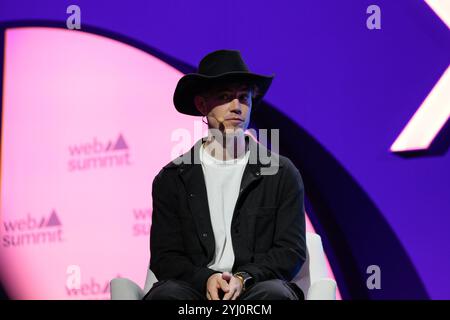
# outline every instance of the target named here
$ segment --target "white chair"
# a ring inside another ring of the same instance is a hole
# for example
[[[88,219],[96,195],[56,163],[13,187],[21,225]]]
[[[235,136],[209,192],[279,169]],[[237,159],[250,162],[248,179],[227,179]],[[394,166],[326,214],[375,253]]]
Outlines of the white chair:
[[[307,258],[300,271],[292,281],[296,283],[301,288],[304,293],[306,300],[336,300],[336,282],[332,279],[328,278],[327,266],[320,236],[316,234],[307,232],[306,234],[307,250]],[[148,268],[144,289],[143,289],[131,280],[124,278],[115,278],[110,283],[111,300],[141,300],[157,280],[153,272]]]

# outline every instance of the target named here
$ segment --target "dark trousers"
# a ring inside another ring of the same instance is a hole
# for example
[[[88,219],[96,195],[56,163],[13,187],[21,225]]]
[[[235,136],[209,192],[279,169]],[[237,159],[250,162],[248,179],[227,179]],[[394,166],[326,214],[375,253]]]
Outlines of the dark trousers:
[[[236,300],[303,300],[304,296],[302,290],[295,284],[277,279],[267,280],[268,281],[257,282],[241,294]],[[155,283],[149,292],[144,296],[143,300],[205,300],[208,298],[193,288],[188,283],[177,280],[166,280]]]

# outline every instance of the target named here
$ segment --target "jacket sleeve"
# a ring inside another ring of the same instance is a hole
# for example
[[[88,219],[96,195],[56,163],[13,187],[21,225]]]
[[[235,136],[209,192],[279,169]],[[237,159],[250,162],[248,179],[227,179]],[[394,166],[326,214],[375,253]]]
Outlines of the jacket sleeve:
[[[255,281],[262,281],[276,278],[289,281],[298,273],[306,258],[305,212],[304,211],[304,185],[300,173],[290,160],[288,160],[285,167],[280,185],[280,205],[277,212],[273,244],[270,250],[262,254],[255,254],[255,262],[236,267],[236,272],[241,271],[249,272],[255,279]]]
[[[167,280],[171,279],[182,280],[190,284],[201,293],[206,294],[206,283],[208,278],[217,271],[204,267],[196,267],[185,254],[181,231],[180,220],[177,215],[177,196],[173,189],[177,187],[171,175],[165,174],[164,169],[153,179],[152,190],[153,206],[151,231],[150,238],[150,249],[151,253],[150,268],[155,274],[158,280]]]

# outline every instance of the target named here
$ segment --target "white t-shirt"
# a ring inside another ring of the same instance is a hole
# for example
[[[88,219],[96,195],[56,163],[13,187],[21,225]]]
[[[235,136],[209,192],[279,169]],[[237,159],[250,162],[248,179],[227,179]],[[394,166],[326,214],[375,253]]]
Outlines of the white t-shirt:
[[[211,269],[222,272],[226,271],[231,272],[234,262],[234,254],[231,236],[231,223],[236,202],[239,194],[240,186],[244,170],[249,158],[249,151],[243,156],[237,159],[233,159],[222,161],[212,156],[202,145],[200,149],[200,159],[205,179],[211,220],[215,241],[215,254],[213,260],[207,265]]]

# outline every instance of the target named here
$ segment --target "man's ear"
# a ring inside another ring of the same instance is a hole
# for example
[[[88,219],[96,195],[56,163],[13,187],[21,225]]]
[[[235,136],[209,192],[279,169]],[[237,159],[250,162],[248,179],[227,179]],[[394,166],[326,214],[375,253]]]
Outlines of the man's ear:
[[[206,108],[206,101],[204,97],[199,95],[196,95],[194,98],[194,103],[198,111],[204,115],[206,115],[207,111],[206,113],[207,106]]]

